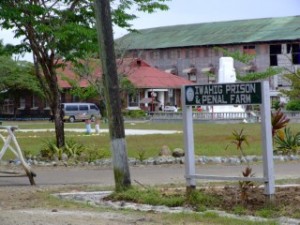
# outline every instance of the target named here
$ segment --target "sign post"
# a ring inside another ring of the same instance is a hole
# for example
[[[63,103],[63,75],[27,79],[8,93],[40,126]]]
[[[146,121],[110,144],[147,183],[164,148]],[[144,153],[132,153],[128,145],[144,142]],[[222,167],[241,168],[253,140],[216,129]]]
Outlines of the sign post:
[[[265,183],[265,194],[271,197],[275,193],[273,160],[272,134],[271,129],[269,85],[267,81],[261,82],[233,83],[208,84],[202,85],[188,85],[182,87],[182,99],[184,127],[185,149],[185,168],[187,188],[195,188],[196,184],[195,179],[233,180],[254,181],[259,181]],[[261,110],[261,115],[262,119],[261,123],[262,129],[263,161],[263,167],[264,169],[263,178],[249,177],[228,177],[196,174],[195,169],[194,146],[193,125],[192,106],[219,105],[258,105],[256,104],[262,105]]]
[[[194,144],[193,123],[192,110],[192,106],[186,106],[185,103],[185,95],[181,95],[182,97],[183,116],[184,130],[185,147],[186,151],[185,152],[185,175],[186,179],[187,191],[192,190],[190,189],[195,189],[196,185],[195,178],[194,178],[189,175],[194,174],[195,174],[195,163]]]

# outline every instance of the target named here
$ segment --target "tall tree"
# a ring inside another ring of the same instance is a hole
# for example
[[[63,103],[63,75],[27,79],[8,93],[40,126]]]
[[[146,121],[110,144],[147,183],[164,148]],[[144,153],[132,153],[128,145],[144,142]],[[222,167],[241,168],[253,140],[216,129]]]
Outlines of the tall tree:
[[[95,17],[93,5],[93,0],[4,0],[0,2],[0,28],[5,29],[13,29],[15,33],[15,37],[22,37],[22,43],[17,47],[21,51],[32,51],[33,53],[36,65],[36,74],[48,100],[54,116],[57,145],[59,147],[64,145],[64,125],[61,116],[61,110],[60,106],[61,100],[61,91],[58,84],[57,68],[65,66],[65,61],[71,60],[76,60],[88,52],[94,52],[98,45],[95,27]],[[125,11],[136,5],[137,10],[142,11],[154,12],[157,9],[167,9],[167,6],[162,3],[168,0],[123,0],[121,1],[112,1],[115,6],[112,18],[113,22],[118,25],[130,29],[131,25],[127,22],[137,17]]]
[[[81,52],[90,51],[97,46],[96,41],[96,32],[93,28],[94,20],[93,11],[91,7],[91,1],[85,0],[65,0],[61,1],[51,0],[8,0],[4,1],[0,1],[0,27],[6,29],[14,29],[16,37],[23,37],[21,46],[33,52],[36,65],[36,75],[38,78],[51,107],[54,117],[55,122],[57,146],[60,147],[64,145],[64,125],[61,116],[62,115],[60,106],[61,102],[61,91],[58,84],[57,68],[64,66],[64,61],[69,60],[73,60],[81,55]]]
[[[43,99],[43,92],[40,87],[39,83],[34,74],[34,68],[32,63],[24,61],[16,61],[7,56],[0,56],[0,82],[1,100],[4,100],[4,98],[9,98],[13,100],[14,110],[14,116],[16,116],[16,112],[18,101],[24,92],[33,94],[39,96]]]
[[[43,97],[43,93],[38,82],[38,81],[34,75],[34,68],[32,63],[24,61],[20,61],[12,59],[13,54],[15,50],[14,46],[10,45],[3,45],[3,41],[0,41],[0,93],[1,91],[0,100],[1,102],[7,98],[13,99],[14,111],[14,116],[16,116],[17,103],[23,92],[31,93]]]

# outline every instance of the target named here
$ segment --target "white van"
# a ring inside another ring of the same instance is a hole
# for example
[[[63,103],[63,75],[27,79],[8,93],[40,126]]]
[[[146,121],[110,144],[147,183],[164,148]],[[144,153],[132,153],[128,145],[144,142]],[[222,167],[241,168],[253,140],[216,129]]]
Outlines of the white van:
[[[100,110],[99,109],[95,104],[91,103],[63,103],[61,104],[64,115],[63,120],[64,118],[64,121],[74,122],[75,121],[83,121],[89,119],[94,122],[96,118],[100,118],[101,116]]]

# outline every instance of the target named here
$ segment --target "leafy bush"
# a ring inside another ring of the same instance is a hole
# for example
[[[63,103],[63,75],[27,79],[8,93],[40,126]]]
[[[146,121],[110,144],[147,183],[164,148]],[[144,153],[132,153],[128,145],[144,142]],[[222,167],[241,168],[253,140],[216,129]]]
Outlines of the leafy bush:
[[[53,160],[56,156],[58,160],[61,160],[62,158],[62,154],[65,153],[70,158],[77,159],[77,158],[85,149],[83,145],[78,143],[74,140],[72,139],[68,140],[67,139],[64,147],[58,148],[56,145],[56,141],[53,139],[49,139],[51,140],[45,140],[42,148],[40,151],[40,155],[42,159],[51,160]]]
[[[75,140],[71,139],[69,140],[67,140],[63,149],[63,152],[67,154],[69,158],[71,158],[75,159],[84,151],[85,147],[81,144],[77,143]]]
[[[104,158],[106,155],[105,151],[104,150],[100,148],[95,145],[91,145],[91,146],[86,147],[81,154],[81,160],[83,160],[89,162],[89,163],[95,161],[95,160]]]
[[[61,160],[62,155],[63,151],[63,149],[56,146],[56,141],[54,140],[45,140],[41,150],[40,149],[40,154],[41,158],[49,160],[54,159],[54,157],[57,157],[59,161],[60,160]]]
[[[288,102],[286,106],[286,109],[292,111],[300,111],[300,100],[292,100]]]
[[[146,114],[143,110],[128,110],[123,112],[124,117],[133,118],[143,118],[147,115]]]
[[[300,147],[300,132],[299,132],[294,135],[290,129],[286,127],[284,130],[283,134],[279,132],[275,137],[274,140],[277,145],[278,145],[276,151],[281,151],[283,155],[284,154],[287,155],[293,153],[297,153]]]

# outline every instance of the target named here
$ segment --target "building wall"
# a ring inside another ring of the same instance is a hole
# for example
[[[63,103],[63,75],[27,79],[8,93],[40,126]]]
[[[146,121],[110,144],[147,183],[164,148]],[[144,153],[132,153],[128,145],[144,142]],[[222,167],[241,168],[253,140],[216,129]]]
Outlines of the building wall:
[[[197,78],[196,83],[208,83],[209,79],[203,69],[212,66],[215,68],[214,73],[217,76],[219,64],[219,58],[223,56],[222,52],[212,47],[194,46],[196,47],[174,48],[160,49],[131,51],[131,55],[134,57],[140,57],[152,66],[162,70],[168,70],[172,68],[176,70],[178,75],[189,79],[189,75],[183,71],[190,67],[194,66],[196,70],[196,76]],[[288,57],[292,58],[290,53],[289,55],[288,49],[290,51],[287,43],[275,43],[265,44],[253,43],[255,44],[239,45],[233,45],[221,46],[229,51],[234,51],[245,52],[256,55],[253,60],[257,72],[264,71],[271,66],[270,58],[270,50],[272,45],[281,45],[281,53],[274,56],[277,60],[278,64],[277,66],[293,69],[293,64]],[[274,77],[270,78],[270,86],[272,90],[282,86],[288,86],[288,82],[278,75]],[[248,65],[235,61],[235,69],[243,73],[243,69]],[[294,44],[299,45],[299,42]]]

